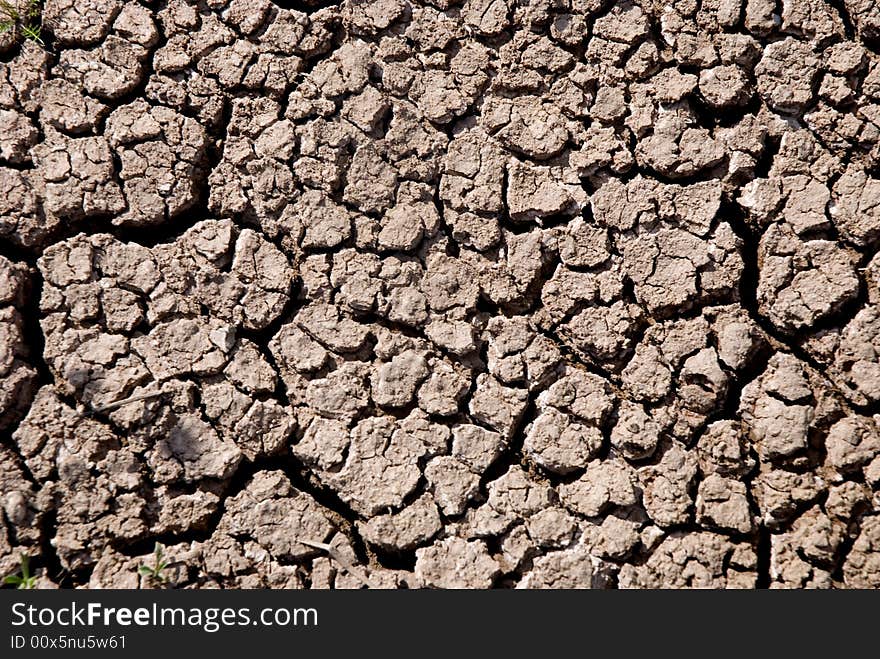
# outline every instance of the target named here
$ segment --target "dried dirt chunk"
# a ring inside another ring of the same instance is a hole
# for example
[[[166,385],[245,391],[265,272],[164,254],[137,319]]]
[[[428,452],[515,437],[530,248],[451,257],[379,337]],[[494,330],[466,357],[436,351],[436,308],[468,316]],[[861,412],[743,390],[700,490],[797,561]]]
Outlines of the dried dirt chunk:
[[[585,473],[577,480],[570,483],[560,485],[558,489],[560,499],[570,510],[589,517],[596,517],[612,506],[626,507],[634,505],[638,501],[636,473],[622,460],[593,461],[588,465]]]
[[[747,588],[755,586],[756,573],[728,563],[728,557],[736,554],[743,545],[737,545],[722,536],[707,532],[687,533],[676,532],[667,537],[654,551],[644,566],[634,567],[630,565],[624,566],[620,574],[620,586],[624,588]],[[754,550],[748,548],[744,552],[754,558]]]
[[[187,210],[196,203],[199,192],[200,167],[205,154],[206,136],[203,127],[197,122],[166,107],[149,105],[143,101],[135,101],[114,111],[107,120],[106,134],[111,146],[123,165],[120,174],[123,181],[123,190],[128,206],[127,212],[114,220],[115,224],[138,226],[158,224]]]
[[[124,4],[116,0],[100,0],[86,4],[77,3],[73,0],[47,0],[43,9],[42,19],[52,27],[52,34],[62,45],[85,45],[97,43],[108,34],[111,25]]]
[[[276,559],[283,561],[298,561],[315,554],[315,549],[298,541],[303,539],[315,542],[324,542],[332,532],[333,528],[325,510],[309,495],[294,488],[283,474],[277,471],[262,471],[255,474],[244,490],[227,499],[224,512],[214,536],[227,535],[232,537],[250,539]]]
[[[174,477],[182,477],[186,481],[195,481],[207,478],[225,479],[233,473],[241,458],[240,450],[231,442],[222,442],[213,428],[195,416],[188,415],[179,419],[177,423],[170,431],[167,438],[156,445],[151,459],[157,462],[171,461],[180,465],[184,472],[178,476],[170,465],[162,465],[161,469],[164,481],[169,481]]]
[[[486,424],[506,437],[510,437],[516,429],[525,411],[528,401],[528,395],[526,391],[501,385],[494,377],[482,373],[477,379],[477,386],[471,399],[470,408],[471,413],[476,420]]]
[[[693,504],[691,485],[697,473],[696,457],[676,442],[666,450],[658,464],[641,468],[638,474],[643,490],[643,504],[648,514],[658,526],[665,527],[686,523],[690,521]]]
[[[472,424],[460,424],[452,427],[452,456],[468,466],[476,473],[482,473],[500,456],[506,445],[503,435]]]
[[[367,522],[359,525],[359,530],[366,541],[371,544],[392,551],[408,551],[429,541],[442,527],[436,504],[430,496],[424,496],[398,513],[373,517]]]
[[[880,400],[880,342],[877,337],[880,330],[880,307],[871,303],[859,311],[855,316],[842,330],[833,357],[831,376],[849,399],[859,405],[866,405]]]
[[[526,438],[522,449],[536,462],[552,472],[564,474],[584,467],[599,451],[604,440],[600,429],[573,421],[566,413],[550,408],[540,414],[526,430]]]
[[[863,519],[860,531],[843,567],[845,584],[849,587],[858,588],[880,588],[880,519],[876,515]]]
[[[427,463],[424,474],[430,486],[436,502],[445,515],[450,516],[461,515],[468,503],[479,492],[479,474],[474,473],[468,465],[450,456],[440,456],[433,459]]]
[[[770,44],[765,47],[762,57],[755,69],[758,91],[768,104],[775,109],[787,112],[794,112],[804,109],[813,98],[813,83],[819,71],[819,61],[809,45],[792,37],[787,38]]]
[[[20,309],[29,291],[29,272],[27,267],[0,256],[0,320],[0,428],[6,428],[15,422],[26,412],[35,392],[37,381],[37,372],[28,362],[29,351],[25,342]]]
[[[702,482],[699,487],[696,504],[697,519],[703,524],[710,527],[740,533],[747,533],[752,530],[753,522],[747,497],[745,484],[740,481],[725,478],[715,475],[711,475]]]
[[[779,460],[795,454],[807,447],[810,430],[816,415],[816,409],[813,403],[813,390],[808,377],[810,373],[803,364],[791,355],[780,353],[772,357],[764,374],[758,379],[748,384],[743,390],[740,401],[740,413],[763,460]]]
[[[743,105],[747,103],[751,94],[749,80],[745,72],[739,67],[735,65],[725,65],[702,71],[699,78],[699,92],[713,108],[720,109]]]
[[[101,137],[90,137],[71,139],[55,134],[33,149],[34,158],[44,185],[43,211],[59,220],[78,220],[94,216],[114,215],[126,209],[126,203],[116,179],[112,153],[106,140]]]
[[[661,430],[658,424],[654,422],[642,406],[624,402],[619,409],[619,418],[611,433],[610,444],[629,460],[636,460],[649,457],[653,454],[660,439]]]
[[[429,547],[416,550],[416,563],[415,572],[430,588],[489,588],[497,575],[501,572],[501,566],[489,553],[484,542],[480,540],[469,541],[454,537],[439,540]]]
[[[774,224],[763,236],[759,245],[759,264],[760,272],[757,295],[760,311],[779,329],[786,332],[808,329],[818,321],[834,313],[858,294],[859,281],[855,271],[855,254],[829,240],[799,240],[788,224]]]
[[[347,459],[339,472],[328,472],[321,474],[322,480],[338,492],[339,496],[360,514],[369,517],[391,508],[399,508],[408,495],[415,490],[421,477],[419,460],[430,454],[432,449],[424,441],[431,438],[431,430],[427,429],[428,436],[424,438],[418,429],[409,427],[403,423],[397,424],[388,417],[371,417],[358,423],[351,432]]]
[[[418,387],[428,374],[428,368],[424,356],[414,351],[407,351],[394,357],[390,362],[380,365],[371,379],[372,387],[372,399],[378,405],[384,407],[401,407],[410,403]]]
[[[828,207],[829,213],[834,224],[843,236],[855,245],[860,247],[875,244],[880,235],[880,206],[877,201],[880,196],[880,180],[857,168],[850,168],[835,182],[832,192],[832,200]]]

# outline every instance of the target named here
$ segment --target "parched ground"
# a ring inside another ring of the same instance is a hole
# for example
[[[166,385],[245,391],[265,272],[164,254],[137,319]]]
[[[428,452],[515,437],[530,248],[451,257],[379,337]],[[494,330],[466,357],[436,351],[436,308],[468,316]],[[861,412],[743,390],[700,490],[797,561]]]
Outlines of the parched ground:
[[[880,72],[880,3],[875,0],[359,0],[274,3],[264,0],[47,0],[42,7],[44,46],[7,31],[0,39],[0,575],[16,573],[21,553],[31,556],[42,586],[226,588],[544,587],[880,587]],[[169,563],[160,580],[137,574],[159,542]]]

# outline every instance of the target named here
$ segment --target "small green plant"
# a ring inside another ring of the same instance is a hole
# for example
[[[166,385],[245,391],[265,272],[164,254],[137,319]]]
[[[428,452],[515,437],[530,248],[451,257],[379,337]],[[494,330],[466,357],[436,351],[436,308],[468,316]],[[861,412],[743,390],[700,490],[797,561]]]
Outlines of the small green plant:
[[[0,33],[11,31],[17,35],[43,45],[45,45],[41,37],[41,12],[39,0],[27,0],[23,2],[19,0],[0,0]]]
[[[27,554],[21,554],[20,559],[20,574],[11,575],[4,577],[4,584],[15,586],[19,589],[34,589],[36,586],[37,575],[31,575],[29,566],[30,558]]]
[[[138,573],[143,576],[163,584],[166,582],[167,578],[163,573],[168,566],[168,562],[163,559],[163,549],[160,543],[156,543],[154,548],[153,557],[153,566],[146,565],[141,565],[138,569]]]

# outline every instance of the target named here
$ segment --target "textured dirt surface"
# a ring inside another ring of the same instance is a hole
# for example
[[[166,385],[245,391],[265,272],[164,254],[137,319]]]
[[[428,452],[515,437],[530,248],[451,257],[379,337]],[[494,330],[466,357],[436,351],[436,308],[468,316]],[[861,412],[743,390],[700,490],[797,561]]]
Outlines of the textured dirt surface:
[[[274,4],[266,0],[46,0],[43,9],[45,47],[4,37],[0,48],[0,573],[15,573],[21,552],[32,556],[43,587],[129,587],[158,585],[137,573],[159,541],[167,555],[166,585],[184,588],[604,587],[880,587],[880,92],[880,3],[873,0],[641,0],[348,0]]]

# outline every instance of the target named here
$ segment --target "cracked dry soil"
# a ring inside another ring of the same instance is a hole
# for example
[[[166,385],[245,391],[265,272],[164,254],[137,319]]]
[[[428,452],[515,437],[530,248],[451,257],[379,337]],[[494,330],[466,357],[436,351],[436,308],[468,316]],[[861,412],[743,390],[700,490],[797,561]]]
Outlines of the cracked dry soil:
[[[880,587],[880,17],[878,0],[359,0],[274,3],[264,0],[47,0],[42,6],[45,46],[0,36],[0,574],[15,573],[22,552],[33,557],[43,587],[131,587],[156,585],[138,574],[157,541],[166,548],[168,585],[181,588],[352,588],[414,588]]]

